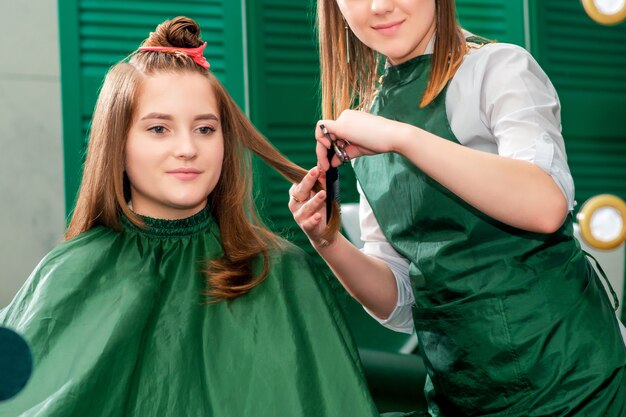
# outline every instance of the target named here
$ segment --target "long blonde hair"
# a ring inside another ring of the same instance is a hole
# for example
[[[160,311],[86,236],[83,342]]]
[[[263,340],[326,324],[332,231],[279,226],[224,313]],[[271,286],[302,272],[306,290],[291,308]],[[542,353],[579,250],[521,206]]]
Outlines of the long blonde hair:
[[[357,106],[368,109],[374,97],[378,76],[379,54],[364,44],[349,30],[347,34],[350,41],[346,42],[345,24],[336,0],[317,0],[317,24],[321,72],[322,106],[322,117],[336,119],[343,110]],[[461,64],[467,48],[462,30],[456,19],[455,0],[434,0],[436,4],[436,35],[429,82],[419,105],[424,108],[435,99],[454,75]],[[346,50],[349,43],[350,51]]]
[[[280,239],[263,225],[256,214],[252,193],[252,172],[249,151],[254,152],[291,182],[300,182],[307,171],[287,159],[260,134],[242,112],[217,78],[210,72],[202,68],[186,55],[156,52],[140,52],[132,55],[129,61],[116,64],[106,75],[95,107],[83,176],[74,211],[65,238],[70,239],[98,225],[121,231],[120,213],[139,226],[143,225],[141,218],[130,210],[127,204],[130,198],[130,185],[124,171],[125,145],[136,107],[137,93],[144,76],[162,72],[195,72],[204,75],[209,81],[218,102],[225,146],[222,173],[216,186],[208,197],[208,204],[219,226],[224,254],[222,258],[209,260],[204,272],[207,280],[207,293],[213,300],[230,299],[245,294],[265,279],[269,272],[270,249],[280,247]],[[201,45],[200,29],[194,20],[184,17],[178,17],[161,23],[143,44],[149,46],[197,47]],[[338,209],[336,205],[324,237],[328,239],[337,233],[339,226]],[[260,255],[263,262],[263,269],[255,277],[252,264]]]

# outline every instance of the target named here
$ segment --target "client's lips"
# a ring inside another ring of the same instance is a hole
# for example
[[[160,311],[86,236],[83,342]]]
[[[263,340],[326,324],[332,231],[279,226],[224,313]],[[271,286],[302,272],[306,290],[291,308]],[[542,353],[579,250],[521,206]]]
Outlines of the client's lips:
[[[202,171],[199,170],[194,168],[178,168],[176,169],[167,171],[167,174],[170,174],[179,179],[184,180],[192,180],[196,178]]]

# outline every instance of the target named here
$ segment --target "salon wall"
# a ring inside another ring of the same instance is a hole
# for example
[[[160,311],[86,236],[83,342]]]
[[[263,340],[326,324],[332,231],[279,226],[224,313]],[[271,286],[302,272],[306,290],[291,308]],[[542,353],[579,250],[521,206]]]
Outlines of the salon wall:
[[[57,0],[1,0],[0,5],[0,14],[2,21],[0,72],[0,309],[8,304],[16,292],[42,257],[62,239],[65,219],[62,142]]]

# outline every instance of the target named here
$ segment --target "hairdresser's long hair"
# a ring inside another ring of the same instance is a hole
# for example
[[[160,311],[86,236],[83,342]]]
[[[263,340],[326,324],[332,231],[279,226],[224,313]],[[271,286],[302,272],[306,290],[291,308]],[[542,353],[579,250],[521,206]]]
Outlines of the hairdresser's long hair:
[[[270,270],[270,249],[280,247],[280,239],[263,225],[257,216],[252,196],[252,172],[249,151],[254,152],[291,182],[300,182],[308,172],[287,159],[268,142],[253,126],[215,76],[194,63],[192,59],[181,53],[139,52],[132,55],[129,61],[116,64],[105,77],[94,112],[83,176],[74,211],[65,238],[70,239],[99,224],[121,231],[120,218],[121,213],[138,226],[144,226],[141,218],[129,209],[130,185],[124,171],[125,145],[136,108],[137,94],[144,76],[162,72],[199,73],[208,79],[217,98],[224,140],[224,161],[219,181],[208,197],[208,204],[219,226],[224,254],[221,259],[208,259],[205,273],[207,280],[207,293],[213,301],[235,298],[246,293],[265,279]],[[160,24],[143,45],[150,46],[199,47],[202,43],[199,26],[190,18],[178,17]],[[324,237],[330,240],[339,229],[339,213],[336,205]],[[262,270],[255,275],[252,265],[259,256],[262,260]]]
[[[322,118],[337,119],[343,110],[355,107],[368,109],[374,97],[378,76],[379,54],[364,44],[349,29],[348,34],[349,42],[346,42],[345,24],[336,0],[317,0],[317,24],[321,71],[322,107]],[[462,30],[457,21],[454,0],[434,0],[436,7],[436,37],[431,66],[431,72],[428,84],[419,104],[423,108],[433,101],[441,92],[460,66],[467,51],[467,47]],[[348,54],[347,43],[350,49]],[[349,54],[350,63],[347,58]]]

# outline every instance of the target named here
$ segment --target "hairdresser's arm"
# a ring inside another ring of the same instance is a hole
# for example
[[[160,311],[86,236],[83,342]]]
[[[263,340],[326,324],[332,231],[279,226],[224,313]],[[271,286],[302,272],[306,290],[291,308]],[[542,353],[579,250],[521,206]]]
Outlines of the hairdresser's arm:
[[[482,212],[506,224],[530,231],[551,233],[560,227],[571,204],[565,195],[572,195],[566,183],[571,180],[566,165],[559,170],[558,163],[566,164],[560,131],[560,107],[557,94],[548,78],[528,52],[519,47],[493,44],[476,53],[469,71],[462,77],[470,80],[465,86],[472,89],[471,94],[476,97],[481,112],[473,123],[482,124],[497,147],[498,155],[475,150],[441,138],[415,127],[362,113],[349,111],[341,115],[336,123],[326,122],[327,128],[338,136],[352,140],[357,146],[348,148],[349,155],[356,156],[370,153],[393,152],[401,154],[448,189]],[[318,145],[319,166],[327,167],[325,147]],[[323,144],[328,145],[318,128],[315,132]]]
[[[411,127],[407,130],[405,125],[394,150],[407,158],[444,186],[474,207],[486,214],[502,222],[521,229],[543,233],[552,233],[560,228],[568,212],[567,201],[561,190],[550,175],[532,163],[513,159],[474,150],[436,136],[430,133]]]
[[[509,225],[525,230],[543,233],[552,233],[562,225],[568,211],[566,198],[551,176],[532,163],[474,150],[435,135],[411,125],[356,111],[344,111],[336,121],[328,120],[321,121],[334,136],[350,140],[353,144],[346,148],[351,158],[379,153],[394,152],[404,156],[428,175],[471,205],[489,216]],[[316,149],[318,156],[318,165],[325,171],[329,165],[325,157],[328,140],[317,132],[318,145]],[[335,156],[333,165],[339,164]]]
[[[317,182],[320,176],[319,168],[313,168],[302,181],[291,188],[290,194],[302,202],[290,198],[289,207],[293,214],[295,220],[309,238],[312,245],[329,266],[340,282],[353,297],[379,318],[386,319],[396,307],[397,301],[397,284],[393,274],[385,262],[378,259],[364,254],[355,247],[342,235],[338,233],[333,241],[326,245],[320,238],[325,227],[325,202],[326,194],[323,190],[315,194],[312,190],[313,185]]]

